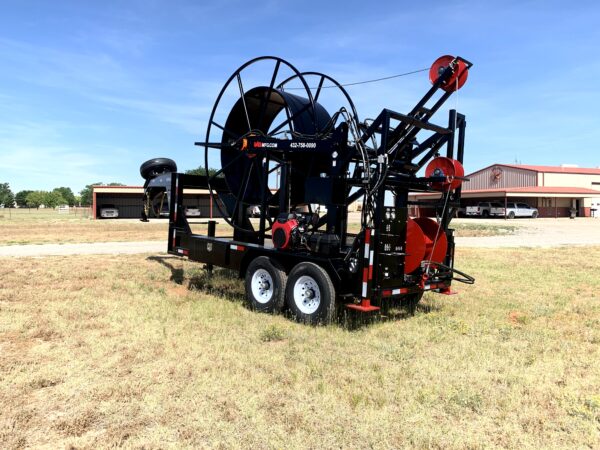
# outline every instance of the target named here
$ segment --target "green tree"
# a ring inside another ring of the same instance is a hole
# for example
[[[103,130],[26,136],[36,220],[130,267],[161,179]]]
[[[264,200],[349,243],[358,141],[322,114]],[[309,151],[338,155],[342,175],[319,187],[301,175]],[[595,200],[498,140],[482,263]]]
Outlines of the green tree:
[[[15,196],[15,198],[16,202],[19,207],[27,207],[27,201],[26,199],[29,193],[34,192],[30,190],[23,190],[18,192]]]
[[[16,207],[15,206],[15,197],[11,190],[6,195],[5,204],[4,202],[5,207],[12,208]]]
[[[185,171],[185,174],[192,175],[204,176],[206,173],[205,167],[203,166],[199,166],[198,168]],[[220,169],[213,168],[209,168],[208,171],[208,176],[212,176],[220,170]],[[220,173],[217,177],[224,177],[224,173]]]
[[[3,205],[8,208],[12,208],[14,206],[15,198],[10,188],[9,183],[0,183],[0,204],[4,204]]]
[[[92,204],[92,192],[93,186],[104,185],[104,183],[100,182],[99,182],[88,185],[86,185],[84,189],[80,191],[81,201],[81,205],[84,206],[91,206]]]
[[[32,191],[27,195],[26,199],[26,203],[28,207],[38,208],[42,205],[44,204],[46,192],[42,191]]]
[[[64,204],[68,204],[70,206],[74,206],[75,204],[75,197],[70,187],[58,187],[52,191],[57,193],[65,200]]]
[[[50,192],[44,192],[44,199],[43,204],[48,208],[55,208],[60,205],[66,204],[67,202],[61,195],[58,191],[54,190]]]
[[[92,206],[93,197],[93,186],[125,186],[123,183],[113,182],[106,184],[102,182],[98,182],[88,185],[86,185],[84,189],[80,191],[80,196],[81,200],[80,202],[82,206]]]

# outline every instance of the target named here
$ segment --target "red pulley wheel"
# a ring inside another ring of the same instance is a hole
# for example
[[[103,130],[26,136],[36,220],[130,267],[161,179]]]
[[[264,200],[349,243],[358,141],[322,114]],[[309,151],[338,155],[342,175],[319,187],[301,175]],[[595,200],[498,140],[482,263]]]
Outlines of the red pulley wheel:
[[[455,64],[452,75],[440,87],[447,92],[453,92],[461,88],[466,82],[468,75],[468,68],[465,62],[459,59]],[[430,68],[429,75],[430,80],[433,84],[437,81],[439,77],[455,58],[450,55],[446,55],[437,59]]]
[[[415,218],[414,220],[420,227],[425,237],[426,248],[424,258],[426,260],[442,263],[445,259],[448,246],[447,234],[441,230],[439,224],[434,219],[426,217]]]
[[[426,239],[424,234],[419,225],[412,218],[408,218],[406,234],[406,249],[405,264],[404,268],[405,274],[409,274],[419,267],[424,258],[426,247]]]
[[[442,182],[432,182],[431,186],[435,189],[446,191],[458,188],[462,182],[462,177],[464,177],[464,168],[461,163],[457,160],[445,157],[436,157],[427,166],[425,172],[425,177],[446,177],[446,181]]]

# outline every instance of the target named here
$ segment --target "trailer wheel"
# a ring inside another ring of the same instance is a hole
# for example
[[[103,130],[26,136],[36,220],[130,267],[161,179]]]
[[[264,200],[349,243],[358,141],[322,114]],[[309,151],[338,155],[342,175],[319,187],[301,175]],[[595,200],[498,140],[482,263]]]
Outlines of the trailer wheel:
[[[168,158],[154,158],[143,163],[140,167],[140,174],[143,178],[147,180],[163,173],[172,172],[177,172],[177,167],[176,163],[172,160]]]
[[[510,211],[508,214],[508,219],[513,219],[515,218],[515,214],[514,211]]]
[[[286,297],[287,303],[294,316],[297,321],[312,324],[322,323],[326,324],[332,321],[335,311],[335,288],[327,272],[321,267],[316,264],[308,262],[304,262],[295,266],[289,274],[286,292]]]
[[[262,312],[278,312],[282,309],[285,299],[285,292],[287,276],[285,272],[277,262],[265,256],[261,256],[253,260],[248,266],[245,277],[245,290],[252,309]]]

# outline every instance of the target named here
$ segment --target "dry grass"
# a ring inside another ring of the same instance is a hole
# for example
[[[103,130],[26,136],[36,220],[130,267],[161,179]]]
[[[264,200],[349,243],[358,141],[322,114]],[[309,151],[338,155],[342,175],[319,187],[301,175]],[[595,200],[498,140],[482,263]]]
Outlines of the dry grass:
[[[452,222],[450,228],[455,229],[455,236],[460,237],[472,237],[495,236],[515,234],[519,227],[514,225],[507,225],[503,221],[498,224],[486,224],[474,222],[470,223],[460,222]]]
[[[97,242],[122,241],[166,240],[168,232],[168,225],[165,221],[144,223],[139,221],[123,220],[92,220],[88,213],[74,214],[61,214],[53,210],[38,210],[18,209],[11,211],[10,216],[5,210],[1,213],[0,222],[0,245]]]
[[[163,219],[154,219],[146,223],[133,219],[92,220],[88,211],[75,214],[61,214],[53,210],[44,210],[12,209],[9,216],[8,210],[0,210],[0,245],[40,244],[55,243],[119,242],[162,240],[166,241],[168,233],[168,221]],[[220,224],[217,229],[219,235],[230,233],[230,227]],[[194,232],[207,233],[206,225],[193,225]]]
[[[458,286],[461,296],[427,296],[414,317],[381,320],[355,329],[340,325],[313,328],[293,323],[283,317],[253,313],[242,305],[242,284],[225,271],[210,281],[196,264],[168,257],[128,256],[62,257],[0,260],[0,440],[2,448],[45,447],[91,448],[116,446],[154,448],[240,447],[247,448],[489,448],[599,447],[600,441],[600,307],[598,303],[600,248],[542,250],[459,250],[458,265],[478,278],[475,287]]]
[[[168,232],[168,220],[154,219],[147,223],[131,219],[93,220],[90,216],[88,210],[74,214],[61,214],[53,210],[42,210],[14,209],[12,210],[0,210],[0,245],[40,244],[49,243],[75,243],[120,241],[125,242],[137,241],[166,240]],[[457,223],[452,225],[456,230],[456,236],[488,236],[508,234],[513,234],[518,227],[502,224]],[[232,229],[227,225],[223,223],[217,226],[217,236],[232,235]],[[206,234],[207,230],[206,225],[192,225],[193,232]],[[361,228],[358,222],[349,223],[349,232],[356,233]],[[359,215],[352,216],[353,220],[360,221]],[[203,218],[195,221],[204,221],[208,219]],[[255,225],[259,222],[254,219]]]

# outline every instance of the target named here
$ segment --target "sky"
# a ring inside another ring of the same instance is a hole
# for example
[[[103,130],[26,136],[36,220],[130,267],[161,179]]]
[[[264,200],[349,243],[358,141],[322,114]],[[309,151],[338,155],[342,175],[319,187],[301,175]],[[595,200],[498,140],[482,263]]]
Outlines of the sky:
[[[467,116],[465,166],[467,173],[494,163],[600,166],[600,26],[600,6],[597,2],[509,1],[438,1],[422,2],[388,1],[236,1],[54,1],[0,1],[0,182],[9,182],[14,193],[24,189],[47,190],[66,185],[78,193],[85,185],[98,182],[140,185],[139,164],[153,157],[171,157],[182,171],[203,165],[204,151],[193,143],[204,139],[210,113],[220,89],[232,73],[247,60],[264,54],[282,57],[302,71],[321,71],[344,83],[373,79],[430,67],[436,58],[446,54],[462,56],[474,63],[465,86],[447,103]],[[347,87],[361,118],[376,117],[383,107],[407,113],[430,87],[427,71],[383,82]],[[269,84],[258,75],[245,81],[246,86]],[[447,124],[447,114],[442,110],[431,122]]]

